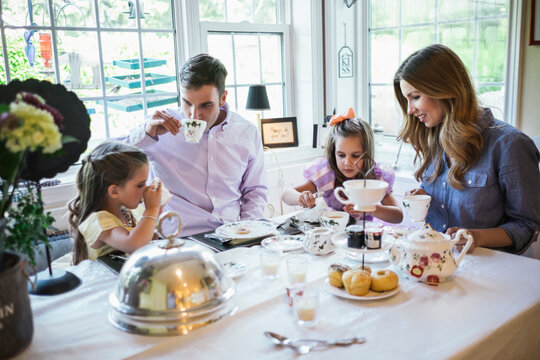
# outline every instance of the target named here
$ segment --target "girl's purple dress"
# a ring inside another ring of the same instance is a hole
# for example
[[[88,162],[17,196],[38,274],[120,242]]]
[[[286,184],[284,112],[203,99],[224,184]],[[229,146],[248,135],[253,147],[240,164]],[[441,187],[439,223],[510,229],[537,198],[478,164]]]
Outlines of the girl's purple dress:
[[[334,196],[335,180],[335,173],[330,167],[327,158],[318,158],[306,166],[303,174],[306,179],[314,183],[318,191],[323,191],[323,197],[327,205],[335,210],[343,211],[344,205]],[[380,164],[376,164],[374,170],[376,179],[386,181],[389,185],[386,191],[386,194],[392,193],[395,176],[392,170]],[[367,215],[365,220],[373,220],[372,215]]]

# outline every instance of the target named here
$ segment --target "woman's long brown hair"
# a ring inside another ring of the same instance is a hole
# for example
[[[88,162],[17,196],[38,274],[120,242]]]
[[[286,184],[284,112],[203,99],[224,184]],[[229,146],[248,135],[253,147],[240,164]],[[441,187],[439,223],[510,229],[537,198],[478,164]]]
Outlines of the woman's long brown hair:
[[[447,178],[448,184],[457,189],[462,189],[464,175],[477,161],[483,145],[481,134],[477,125],[477,121],[480,111],[475,91],[466,68],[460,58],[450,49],[444,45],[436,44],[422,49],[410,55],[398,69],[394,77],[394,92],[406,121],[400,131],[398,138],[412,145],[416,152],[415,163],[420,159],[420,165],[415,172],[415,178],[419,181],[425,180],[432,182],[442,172],[443,164],[443,152],[449,156],[450,168]],[[444,116],[441,124],[432,128],[428,128],[413,115],[407,115],[407,100],[401,92],[400,80],[404,80],[416,89],[439,103],[443,110]],[[428,178],[424,180],[425,172],[433,161],[435,170]]]

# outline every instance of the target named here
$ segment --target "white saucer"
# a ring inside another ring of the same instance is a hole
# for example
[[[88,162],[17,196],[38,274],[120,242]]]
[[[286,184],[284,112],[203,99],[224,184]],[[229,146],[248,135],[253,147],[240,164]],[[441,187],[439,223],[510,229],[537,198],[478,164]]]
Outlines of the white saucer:
[[[304,235],[278,235],[263,239],[260,245],[266,248],[277,249],[281,250],[285,252],[297,250],[302,248],[303,246]]]
[[[225,270],[226,275],[227,275],[233,279],[237,279],[243,275],[247,272],[247,266],[243,263],[231,261],[222,264]]]

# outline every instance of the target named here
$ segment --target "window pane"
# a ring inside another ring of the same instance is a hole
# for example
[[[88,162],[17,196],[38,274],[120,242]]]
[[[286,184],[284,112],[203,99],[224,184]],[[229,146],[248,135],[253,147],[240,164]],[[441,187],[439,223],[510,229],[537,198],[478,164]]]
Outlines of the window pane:
[[[256,124],[256,114],[262,112],[260,111],[246,110],[246,105],[249,86],[240,86],[235,88],[236,96],[235,94],[236,107],[234,111],[236,112],[245,118]]]
[[[60,83],[70,90],[74,91],[79,97],[92,96],[102,96],[99,66],[99,58],[97,36],[96,32],[87,32],[57,31],[60,75]]]
[[[24,34],[25,30],[18,29],[14,30],[10,29],[5,29],[10,75],[11,80],[17,79],[24,80],[31,78],[35,78],[41,80],[48,80],[54,83],[54,64],[51,51],[46,49],[45,44],[42,51],[40,45],[40,33],[35,32],[31,37],[32,43],[35,53],[33,66],[30,65],[29,60],[25,52],[26,43],[24,39]],[[0,65],[1,70],[0,79],[2,83],[6,83],[6,78],[4,66],[4,61]],[[46,34],[50,35],[50,32],[43,31],[41,34]],[[49,59],[47,67],[44,58]]]
[[[480,21],[480,40],[478,50],[478,82],[503,82],[505,77],[506,50],[507,36],[507,20],[496,20],[492,21]]]
[[[395,99],[393,86],[389,85],[382,86],[371,86],[371,125],[378,124],[384,128],[384,134],[396,136],[398,133],[400,126],[400,120],[402,116]]]
[[[242,71],[237,71],[236,84],[256,84],[261,82],[261,75],[259,66],[260,62],[258,41],[258,37],[256,34],[244,35],[239,35],[235,34],[234,38],[236,65],[236,69],[240,70]]]
[[[483,0],[478,2],[479,16],[486,16],[503,15],[506,17],[508,13],[509,0]]]
[[[90,117],[91,121],[90,125],[91,129],[91,139],[95,141],[101,141],[107,138],[106,133],[105,119],[102,105],[92,101],[84,102],[87,109],[90,113]]]
[[[277,82],[282,82],[282,72],[281,35],[260,35],[261,47],[261,54],[264,54],[261,59],[262,65],[262,83]]]
[[[393,75],[399,64],[399,56],[398,51],[399,47],[398,32],[397,30],[379,30],[371,32],[371,83],[392,83],[393,79]]]
[[[371,28],[381,27],[396,26],[399,22],[399,0],[371,0]]]
[[[237,88],[233,86],[227,86],[226,89],[228,90],[228,94],[226,100],[229,105],[230,109],[242,115],[241,111],[245,111],[245,107],[246,103],[245,102],[247,99],[247,89],[246,91],[244,99],[244,103],[237,103]]]
[[[276,7],[276,0],[254,0],[255,11],[255,23],[277,23],[277,19],[276,16],[277,12]]]
[[[468,0],[439,0],[439,21],[462,19],[471,19],[474,17],[475,9],[475,2]]]
[[[94,0],[80,0],[76,2],[72,1],[58,0],[54,0],[53,5],[56,12],[55,17],[55,22],[56,26],[63,27],[96,27],[96,23],[94,15],[95,13],[93,5],[94,5]],[[45,4],[45,1],[40,2]]]
[[[467,67],[472,76],[475,72],[474,66],[475,38],[474,23],[470,22],[461,23],[446,25],[439,25],[439,42],[449,47],[455,51]]]
[[[208,36],[208,49],[209,55],[213,56],[217,58],[223,63],[227,70],[228,74],[226,80],[226,84],[235,84],[235,70],[233,58],[232,47],[232,35],[220,33],[210,33]]]
[[[155,29],[173,29],[172,20],[172,15],[171,0],[146,0],[143,4],[143,0],[139,0],[139,3],[142,4],[144,13],[144,18],[141,18],[141,27],[148,29],[150,28]]]
[[[241,22],[246,21],[253,22],[252,11],[252,0],[245,1],[247,0],[227,0],[227,17],[226,22]]]
[[[224,0],[199,0],[199,11],[200,21],[212,21],[221,22],[225,20]]]
[[[435,35],[434,26],[422,26],[420,27],[407,28],[403,30],[402,49],[402,58],[404,59],[413,52],[431,44],[435,42]]]
[[[138,77],[141,74],[139,70],[128,69],[114,64],[114,62],[135,60],[139,59],[138,40],[136,33],[126,32],[102,32],[102,43],[108,45],[103,47],[104,72],[106,85],[107,95],[119,95],[132,93],[132,89],[136,87],[140,90],[140,81],[138,86],[136,86]]]
[[[266,118],[270,118],[283,117],[283,107],[284,109],[283,100],[283,86],[279,85],[266,85],[267,93],[269,99],[270,109],[263,112]]]
[[[6,25],[29,26],[33,23],[37,26],[50,26],[50,18],[48,10],[48,5],[47,1],[37,2],[33,0],[32,11],[29,11],[28,6],[28,1],[16,0],[1,0],[2,12],[2,18]],[[30,21],[30,13],[32,16],[32,21]]]
[[[129,130],[136,127],[140,122],[144,121],[143,111],[139,111],[127,112],[119,109],[111,108],[111,102],[109,102],[109,111],[108,115],[110,136],[115,137],[128,134]],[[142,98],[129,98],[113,102],[114,105],[127,108],[130,106],[136,106],[142,103]]]
[[[146,85],[147,92],[150,88],[158,91],[177,92],[176,75],[176,58],[174,50],[174,36],[170,33],[143,33],[142,37],[143,49],[143,57],[146,59],[144,68],[146,75],[155,74],[156,76],[152,77],[153,82]],[[141,64],[138,60],[136,64]],[[140,71],[137,69],[134,73]]]
[[[438,2],[431,0],[402,0],[402,22],[404,25],[422,23],[431,22],[435,20],[435,7]]]
[[[102,27],[109,28],[137,28],[136,18],[132,15],[136,14],[134,7],[132,11],[128,1],[121,1],[99,0],[98,1],[100,22]],[[133,7],[136,5],[133,1]]]

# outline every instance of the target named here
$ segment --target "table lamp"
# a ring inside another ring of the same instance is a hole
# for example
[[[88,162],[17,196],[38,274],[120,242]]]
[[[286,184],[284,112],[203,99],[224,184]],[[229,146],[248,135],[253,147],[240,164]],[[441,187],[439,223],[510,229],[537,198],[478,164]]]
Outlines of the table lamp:
[[[265,85],[251,85],[249,88],[246,106],[246,110],[257,110],[261,111],[270,109],[269,102],[267,94]],[[260,131],[261,127],[260,118],[261,118],[260,111],[257,114],[257,125]]]

